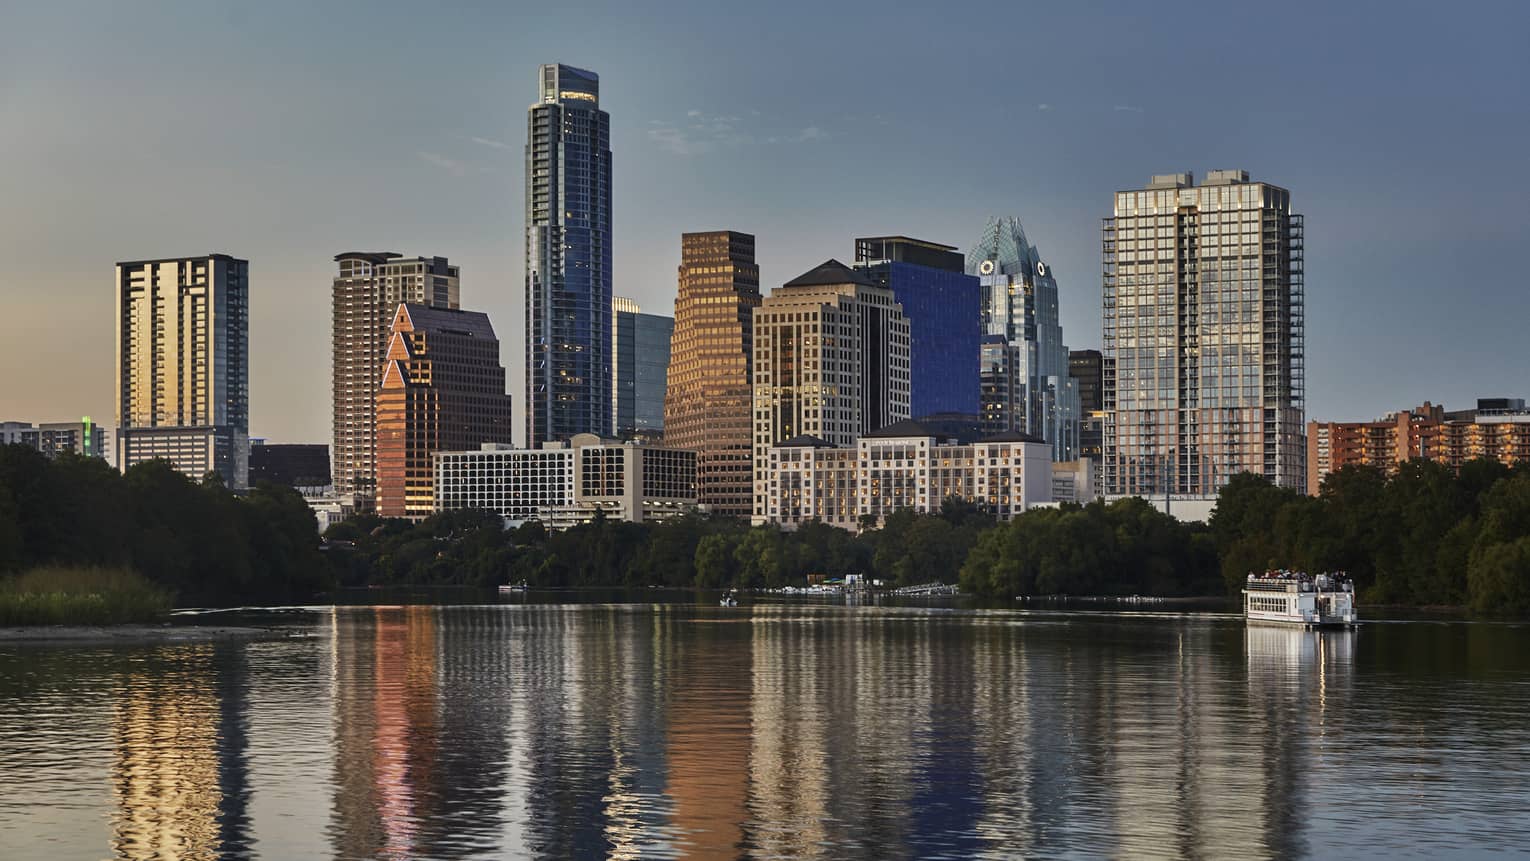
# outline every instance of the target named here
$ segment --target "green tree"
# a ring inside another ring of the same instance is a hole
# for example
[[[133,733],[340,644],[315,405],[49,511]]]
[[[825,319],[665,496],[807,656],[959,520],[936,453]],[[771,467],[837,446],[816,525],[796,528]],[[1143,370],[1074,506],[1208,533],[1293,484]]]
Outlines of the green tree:
[[[1530,614],[1530,535],[1515,540],[1495,543],[1484,548],[1474,555],[1469,574],[1472,607],[1479,612],[1499,615]]]
[[[719,588],[735,581],[740,566],[735,557],[739,542],[732,533],[716,532],[702,537],[697,545],[694,558],[695,585],[702,588]]]

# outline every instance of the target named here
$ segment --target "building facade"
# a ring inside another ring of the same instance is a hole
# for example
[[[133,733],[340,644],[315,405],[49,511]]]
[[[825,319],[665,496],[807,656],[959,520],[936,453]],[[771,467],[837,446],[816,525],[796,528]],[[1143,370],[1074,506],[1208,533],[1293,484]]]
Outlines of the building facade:
[[[1117,192],[1112,217],[1104,219],[1104,475],[1107,495],[1212,495],[1234,475],[1247,470],[1282,487],[1306,487],[1306,447],[1303,440],[1304,338],[1303,218],[1291,212],[1289,191],[1251,180],[1243,171],[1212,171],[1199,186],[1188,173],[1154,177],[1145,189]]]
[[[525,410],[528,448],[536,448],[544,441],[566,440],[578,433],[612,434],[610,327],[612,315],[611,157],[608,114],[600,109],[598,75],[563,64],[541,66],[539,102],[529,108],[526,158]]]
[[[862,238],[856,239],[855,269],[892,292],[910,326],[910,414],[918,419],[941,414],[978,414],[981,401],[979,365],[982,330],[980,311],[981,289],[978,278],[964,272],[964,257],[954,247],[901,236]]]
[[[910,326],[890,291],[834,259],[777,288],[754,312],[754,519],[762,523],[767,515],[768,487],[766,476],[770,446],[803,434],[819,438],[832,445],[849,447],[862,435],[909,418],[910,354]]]
[[[1052,501],[1053,468],[1050,445],[1039,439],[1019,434],[1006,434],[971,442],[939,436],[917,422],[904,421],[861,437],[851,448],[836,447],[817,437],[803,435],[769,447],[766,475],[769,490],[765,521],[791,529],[813,520],[852,530],[883,525],[887,516],[902,509],[928,514],[939,511],[944,500],[952,496],[969,502],[1005,521],[1032,506]]]
[[[1095,473],[1097,464],[1089,458],[1081,458],[1075,461],[1052,463],[1052,502],[1061,503],[1087,504],[1099,498],[1099,491]]]
[[[1074,381],[1078,392],[1080,409],[1084,414],[1103,410],[1103,354],[1097,350],[1072,350],[1069,354],[1069,372]]]
[[[664,439],[667,445],[697,452],[698,503],[720,516],[749,517],[753,511],[753,442],[752,427],[753,312],[762,303],[754,235],[728,230],[683,234],[665,400]]]
[[[323,444],[268,444],[263,441],[252,441],[250,452],[250,481],[252,486],[262,482],[293,488],[307,496],[324,496],[332,493],[332,477],[329,447]]]
[[[1055,461],[1070,461],[1077,457],[1079,425],[1078,395],[1069,372],[1069,354],[1060,326],[1058,289],[1054,276],[1034,245],[1029,244],[1018,218],[992,218],[966,259],[968,272],[978,277],[981,284],[981,318],[984,337],[980,385],[984,394],[982,411],[994,432],[1021,433],[1043,438],[1053,445]]]
[[[1526,411],[1523,399],[1479,399],[1477,409],[1451,413],[1429,402],[1410,410],[1399,411],[1372,422],[1307,422],[1307,493],[1317,495],[1325,478],[1332,473],[1351,465],[1373,466],[1390,473],[1398,464],[1413,459],[1428,459],[1458,470],[1469,461],[1488,458],[1510,466],[1530,462],[1530,411]]]
[[[696,452],[629,441],[602,440],[594,435],[580,434],[566,444],[549,442],[539,449],[518,449],[500,445],[484,445],[475,451],[440,452],[435,455],[435,510],[477,509],[494,511],[511,523],[536,520],[555,530],[590,521],[600,512],[607,518],[636,522],[665,519],[687,513],[696,507]]]
[[[63,453],[69,453],[81,456],[105,458],[107,454],[106,431],[87,416],[78,422],[44,423],[35,426],[29,422],[0,422],[0,444],[19,444],[34,448],[50,458]]]
[[[213,472],[230,489],[245,489],[248,484],[248,262],[221,253],[203,256],[117,263],[116,268],[117,466],[124,471],[145,460],[163,459],[196,481]]]
[[[613,426],[617,437],[625,439],[636,438],[661,439],[664,427],[664,409],[674,318],[643,313],[637,303],[624,297],[614,297],[612,327]]]
[[[1079,429],[1079,457],[1092,462],[1093,493],[1096,497],[1103,492],[1103,465],[1105,414],[1103,407],[1103,354],[1097,350],[1075,350],[1070,352],[1070,373],[1078,390],[1080,406]]]
[[[334,493],[349,500],[353,510],[370,511],[373,507],[376,447],[376,402],[382,366],[395,313],[400,304],[406,303],[453,310],[460,307],[460,269],[443,257],[406,257],[392,252],[344,252],[334,257],[338,270],[332,284],[332,464]]]
[[[509,443],[512,437],[510,396],[505,393],[505,372],[500,363],[499,342],[486,315],[477,312],[442,309],[408,303],[399,306],[394,316],[377,401],[376,511],[383,516],[422,518],[434,511],[432,456],[438,451],[460,451],[486,443]]]

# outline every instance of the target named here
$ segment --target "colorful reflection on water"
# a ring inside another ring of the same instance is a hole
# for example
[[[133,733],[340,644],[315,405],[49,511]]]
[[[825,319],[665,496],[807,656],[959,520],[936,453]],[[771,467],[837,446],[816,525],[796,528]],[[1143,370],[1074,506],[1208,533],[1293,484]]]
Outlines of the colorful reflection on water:
[[[586,857],[995,858],[1021,855],[1267,857],[1472,853],[1530,846],[1530,627],[1492,624],[1375,623],[1357,632],[1318,633],[1263,627],[1215,616],[1024,613],[770,605],[733,610],[689,605],[551,605],[476,607],[344,607],[319,614],[313,638],[246,643],[82,648],[8,645],[0,649],[0,856],[7,858],[345,858]]]

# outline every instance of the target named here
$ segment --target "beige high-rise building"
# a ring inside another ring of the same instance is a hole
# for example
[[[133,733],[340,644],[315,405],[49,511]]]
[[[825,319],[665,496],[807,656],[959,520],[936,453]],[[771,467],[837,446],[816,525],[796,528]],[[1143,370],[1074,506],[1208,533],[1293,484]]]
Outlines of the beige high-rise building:
[[[165,460],[196,481],[215,472],[229,488],[242,489],[248,485],[248,262],[221,253],[203,256],[117,263],[116,267],[118,467],[124,471],[143,460]]]
[[[852,447],[861,435],[910,418],[910,326],[891,290],[878,285],[860,273],[833,259],[778,288],[754,310],[754,521],[763,523],[768,515],[768,453],[771,446],[803,435],[840,447]]]
[[[684,233],[664,408],[664,439],[667,446],[697,451],[697,495],[699,503],[720,514],[747,518],[753,510],[752,399],[753,311],[761,302],[758,266],[754,260],[755,237],[734,231]]]
[[[459,268],[443,257],[405,257],[393,252],[345,252],[334,257],[339,269],[332,286],[332,367],[334,492],[363,511],[372,509],[375,496],[376,424],[376,400],[394,315],[400,304],[408,303],[453,310],[460,308]]]
[[[1245,171],[1213,171],[1197,186],[1189,173],[1155,176],[1145,189],[1117,192],[1112,217],[1103,220],[1104,351],[1104,481],[1106,494],[1209,496],[1238,472],[1253,472],[1284,488],[1305,489],[1303,342],[1304,332],[1303,217],[1292,213],[1287,189],[1249,179]]]

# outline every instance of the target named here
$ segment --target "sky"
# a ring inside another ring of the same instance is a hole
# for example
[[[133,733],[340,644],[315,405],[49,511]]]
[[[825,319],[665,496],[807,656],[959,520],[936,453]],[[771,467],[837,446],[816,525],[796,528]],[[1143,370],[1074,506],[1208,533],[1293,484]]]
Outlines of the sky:
[[[1485,396],[1530,397],[1529,297],[1523,260],[1530,243],[1530,3],[1181,4],[962,2],[916,5],[842,2],[690,3],[98,2],[0,0],[0,368],[0,420],[55,421],[114,415],[114,262],[221,252],[250,260],[251,435],[277,442],[329,442],[329,295],[336,252],[362,249],[448,257],[461,267],[463,307],[488,312],[500,336],[519,429],[523,404],[523,146],[540,63],[564,62],[598,72],[613,139],[614,289],[652,313],[672,313],[681,232],[729,228],[756,234],[763,287],[772,288],[830,258],[852,259],[855,236],[904,234],[970,249],[990,215],[1017,215],[1059,281],[1065,342],[1075,349],[1100,346],[1100,227],[1117,189],[1140,188],[1152,174],[1234,168],[1288,189],[1306,224],[1308,417],[1360,421],[1429,401],[1460,409]]]

